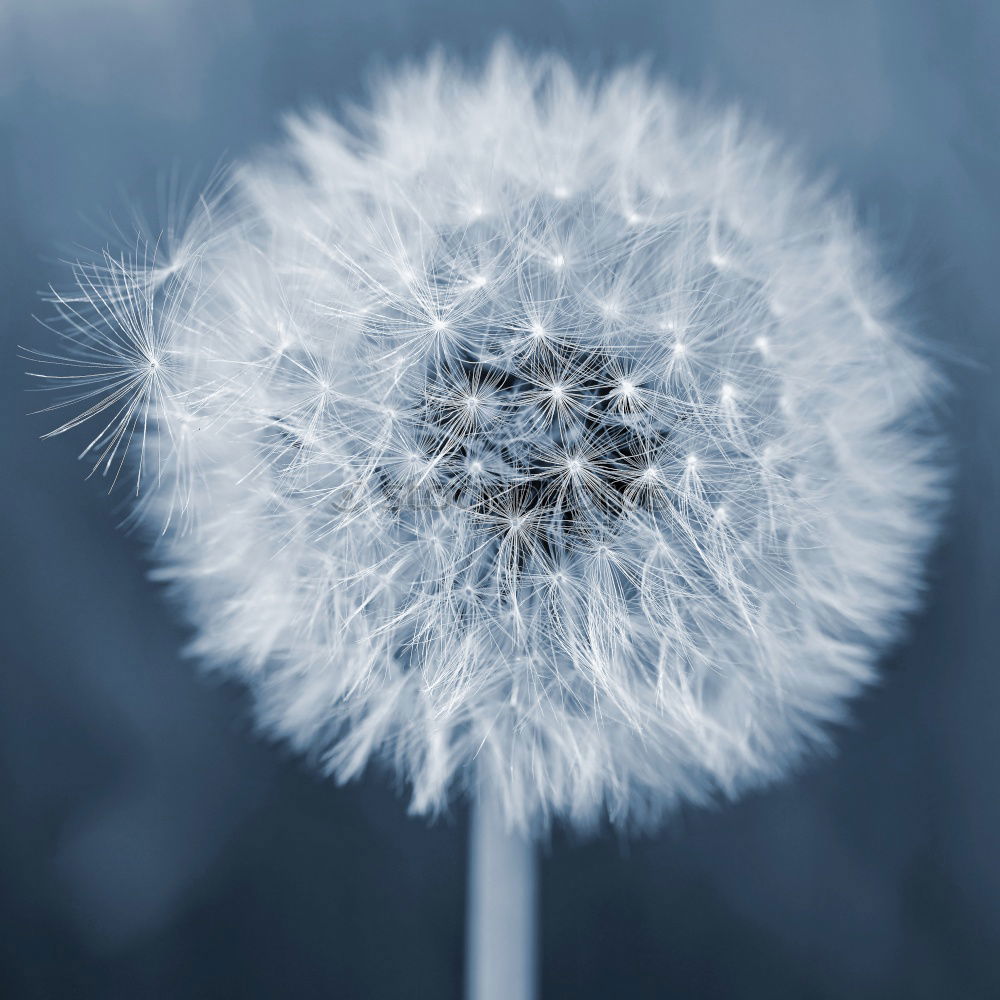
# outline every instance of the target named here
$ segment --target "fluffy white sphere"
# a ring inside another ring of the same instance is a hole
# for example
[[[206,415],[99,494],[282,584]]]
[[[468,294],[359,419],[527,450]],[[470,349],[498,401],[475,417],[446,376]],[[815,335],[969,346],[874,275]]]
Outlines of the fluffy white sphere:
[[[499,789],[511,823],[538,827],[555,815],[585,825],[606,810],[615,821],[647,821],[675,802],[736,793],[784,774],[873,675],[873,659],[914,603],[940,485],[925,413],[931,374],[893,319],[894,296],[846,207],[809,183],[773,141],[737,116],[692,105],[635,69],[586,84],[559,59],[526,60],[501,46],[477,75],[436,58],[384,81],[347,126],[320,114],[291,120],[286,145],[236,173],[232,189],[198,209],[181,235],[135,258],[80,267],[78,293],[59,299],[84,368],[87,415],[107,415],[92,448],[105,468],[117,469],[126,449],[137,457],[141,514],[158,528],[159,573],[182,594],[197,629],[196,652],[247,681],[263,724],[345,780],[380,758],[411,786],[414,811],[435,811],[475,775]]]

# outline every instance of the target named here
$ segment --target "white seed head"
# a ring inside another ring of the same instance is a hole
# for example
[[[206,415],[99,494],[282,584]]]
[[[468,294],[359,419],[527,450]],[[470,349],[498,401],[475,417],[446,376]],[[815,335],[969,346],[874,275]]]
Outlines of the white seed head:
[[[263,724],[345,780],[379,759],[410,783],[414,811],[436,811],[476,773],[499,788],[510,822],[538,828],[555,816],[583,826],[606,812],[614,821],[651,821],[676,802],[734,794],[784,775],[873,676],[873,660],[914,602],[941,484],[924,415],[932,373],[895,324],[893,295],[842,205],[802,179],[771,139],[733,114],[714,114],[630,69],[584,86],[558,58],[527,60],[500,46],[480,75],[435,58],[379,84],[370,112],[353,131],[322,115],[293,119],[279,154],[241,168],[225,195],[202,203],[180,260],[111,258],[78,268],[78,290],[56,299],[75,349],[70,394],[102,427],[87,452],[116,475],[127,452],[137,473],[140,516],[156,530],[160,574],[182,597],[198,630],[195,651],[246,680]]]

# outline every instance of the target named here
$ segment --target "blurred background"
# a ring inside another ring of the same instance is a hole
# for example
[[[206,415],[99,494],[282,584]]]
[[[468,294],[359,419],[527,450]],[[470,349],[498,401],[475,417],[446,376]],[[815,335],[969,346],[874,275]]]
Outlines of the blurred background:
[[[277,138],[282,111],[362,96],[369,70],[440,42],[474,60],[501,30],[531,47],[553,46],[590,68],[641,55],[686,88],[740,101],[794,140],[817,169],[830,169],[886,245],[889,263],[913,285],[908,307],[916,327],[948,355],[955,391],[948,404],[957,486],[944,537],[932,560],[925,611],[885,664],[885,683],[857,705],[856,724],[840,735],[841,754],[785,786],[718,811],[683,814],[655,839],[579,841],[556,834],[542,865],[542,990],[544,998],[992,998],[1000,996],[1000,617],[998,264],[1000,252],[1000,5],[986,1],[628,0],[288,0],[0,0],[0,882],[0,996],[7,998],[447,998],[461,995],[466,813],[462,807],[434,827],[409,818],[393,789],[377,777],[343,789],[319,780],[285,751],[255,738],[242,691],[204,677],[181,654],[186,632],[147,576],[141,543],[119,529],[125,499],[75,461],[83,436],[39,442],[53,415],[35,416],[16,345],[46,346],[39,290],[67,279],[63,260],[133,230],[132,207],[149,220],[163,219],[170,175],[197,186],[216,166]]]

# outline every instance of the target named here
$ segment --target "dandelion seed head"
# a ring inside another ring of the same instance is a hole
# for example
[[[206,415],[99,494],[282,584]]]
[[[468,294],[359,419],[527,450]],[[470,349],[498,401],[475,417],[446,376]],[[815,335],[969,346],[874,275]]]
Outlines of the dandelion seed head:
[[[159,573],[184,601],[197,628],[196,653],[247,681],[263,725],[345,780],[380,760],[408,782],[415,812],[437,812],[477,774],[497,787],[511,823],[537,829],[557,817],[583,827],[606,815],[623,824],[651,822],[678,803],[737,794],[785,775],[873,677],[875,659],[914,604],[941,486],[926,403],[935,375],[896,323],[893,290],[840,204],[806,181],[771,139],[737,116],[694,106],[638,70],[622,69],[596,87],[577,82],[558,58],[527,59],[500,45],[481,75],[439,58],[383,81],[355,134],[321,114],[292,120],[281,154],[242,166],[223,213],[208,203],[169,271],[144,254],[78,268],[76,292],[55,298],[72,354],[64,389],[81,410],[61,430],[91,419],[99,428],[88,450],[100,469],[119,469],[127,454],[140,482],[139,513],[158,537]]]

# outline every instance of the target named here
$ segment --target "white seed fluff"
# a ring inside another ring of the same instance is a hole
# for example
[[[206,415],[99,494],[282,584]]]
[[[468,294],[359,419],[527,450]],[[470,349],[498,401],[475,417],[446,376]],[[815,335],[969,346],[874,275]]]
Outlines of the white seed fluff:
[[[138,478],[138,515],[156,529],[159,574],[181,594],[197,629],[196,652],[249,684],[263,725],[345,780],[381,759],[412,788],[412,810],[432,813],[476,779],[498,788],[510,823],[538,829],[550,820],[648,822],[676,803],[734,794],[784,775],[873,676],[873,661],[915,602],[941,484],[926,404],[935,376],[893,319],[896,297],[845,205],[811,183],[769,136],[739,118],[687,102],[637,69],[584,83],[559,58],[528,59],[501,45],[478,74],[436,57],[379,83],[371,107],[342,124],[320,113],[292,119],[282,148],[236,171],[231,189],[201,203],[184,232],[154,249],[77,267],[77,290],[56,298],[76,367],[53,377],[85,411],[59,430],[95,417],[102,425],[88,450],[100,468],[116,475],[127,455]]]

